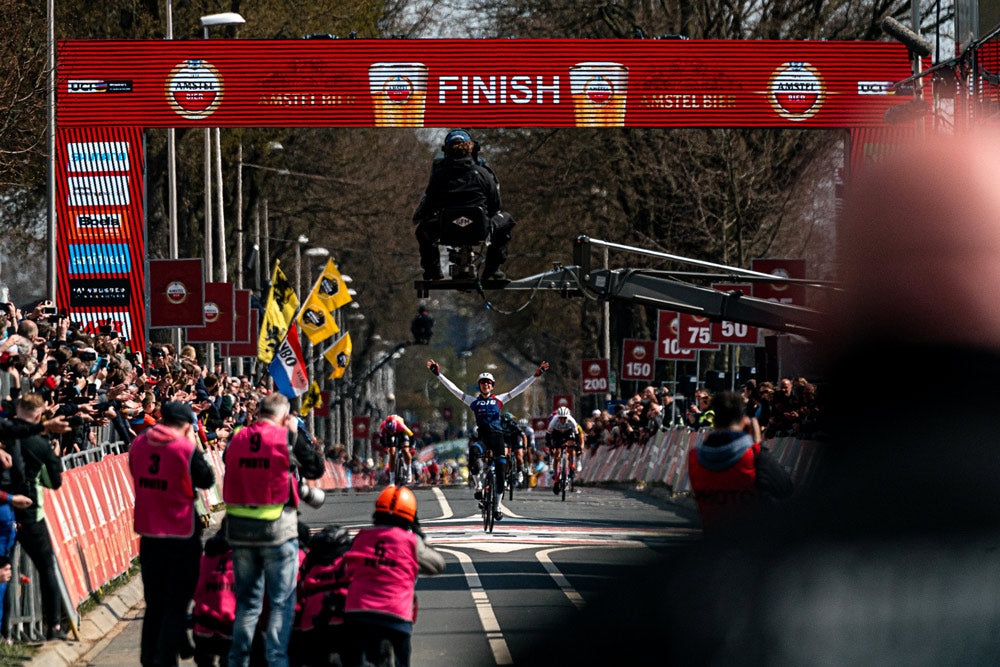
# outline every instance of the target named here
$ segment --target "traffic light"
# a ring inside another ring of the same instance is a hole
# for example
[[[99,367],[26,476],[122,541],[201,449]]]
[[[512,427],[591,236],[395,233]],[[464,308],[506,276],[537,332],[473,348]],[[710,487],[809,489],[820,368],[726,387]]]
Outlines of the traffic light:
[[[411,324],[411,330],[415,343],[423,345],[429,344],[431,338],[434,321],[424,306],[418,307],[418,313],[413,320]]]

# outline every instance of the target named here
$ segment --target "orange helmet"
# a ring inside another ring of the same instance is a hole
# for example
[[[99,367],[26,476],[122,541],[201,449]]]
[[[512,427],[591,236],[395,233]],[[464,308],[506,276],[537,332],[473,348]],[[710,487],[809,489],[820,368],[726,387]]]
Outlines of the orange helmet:
[[[382,512],[403,518],[408,521],[414,521],[416,517],[417,503],[414,495],[411,490],[404,486],[390,485],[381,492],[376,501],[376,512]]]

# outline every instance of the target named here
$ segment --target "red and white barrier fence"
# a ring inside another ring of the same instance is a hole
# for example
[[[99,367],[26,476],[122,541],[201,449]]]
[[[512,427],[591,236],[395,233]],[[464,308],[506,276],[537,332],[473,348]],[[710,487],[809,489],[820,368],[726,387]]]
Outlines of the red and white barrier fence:
[[[637,444],[630,447],[603,447],[585,453],[578,479],[586,483],[624,482],[662,483],[676,493],[690,490],[687,466],[688,451],[698,446],[709,431],[692,432],[682,428],[659,432],[645,444]],[[763,443],[789,471],[797,484],[805,483],[814,471],[822,448],[822,443],[787,437],[768,440]]]
[[[43,489],[43,503],[52,544],[63,580],[68,605],[75,609],[92,594],[113,579],[126,571],[138,555],[139,537],[133,530],[134,494],[127,453],[106,455],[101,460],[65,470],[61,488],[57,490]],[[309,484],[326,490],[374,486],[372,475],[351,475],[341,464],[325,461],[325,475]],[[222,504],[221,488],[225,470],[221,452],[207,449],[206,458],[216,475],[216,485],[209,489],[199,490],[196,502],[199,512],[203,514]]]

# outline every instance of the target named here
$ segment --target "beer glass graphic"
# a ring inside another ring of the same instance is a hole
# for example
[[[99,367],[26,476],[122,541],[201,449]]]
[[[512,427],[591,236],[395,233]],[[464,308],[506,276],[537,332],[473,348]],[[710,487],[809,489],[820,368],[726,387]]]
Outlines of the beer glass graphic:
[[[422,127],[424,123],[424,112],[427,82],[427,68],[423,63],[412,62],[408,63],[374,63],[369,68],[369,76],[370,92],[374,103],[375,125],[383,127]]]
[[[576,127],[620,127],[624,125],[628,70],[624,65],[612,62],[583,62],[572,66],[569,71],[571,91],[574,107]]]

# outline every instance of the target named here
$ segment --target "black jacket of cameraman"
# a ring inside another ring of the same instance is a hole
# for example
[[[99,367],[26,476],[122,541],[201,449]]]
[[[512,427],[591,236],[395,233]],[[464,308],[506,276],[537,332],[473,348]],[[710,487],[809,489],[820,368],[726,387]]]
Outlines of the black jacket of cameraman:
[[[493,217],[501,208],[499,185],[495,175],[489,167],[470,156],[460,158],[448,157],[435,161],[432,167],[430,180],[420,204],[414,215],[414,222],[420,223],[434,216],[444,207],[483,206],[489,217]]]

